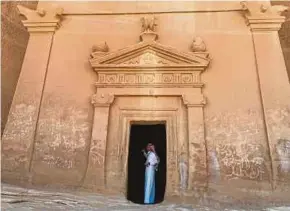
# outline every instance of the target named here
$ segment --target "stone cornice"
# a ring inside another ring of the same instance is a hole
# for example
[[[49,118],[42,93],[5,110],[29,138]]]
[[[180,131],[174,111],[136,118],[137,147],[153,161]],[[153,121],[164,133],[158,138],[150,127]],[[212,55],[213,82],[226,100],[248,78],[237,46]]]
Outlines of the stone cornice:
[[[72,4],[71,2],[67,1],[61,1],[57,3],[57,4],[65,8],[64,13],[66,15],[130,15],[135,15],[162,14],[166,13],[170,14],[175,13],[195,13],[206,12],[204,13],[213,12],[232,12],[241,11],[241,7],[238,1],[183,1],[181,5],[179,1],[151,1],[149,5],[147,1],[122,1],[118,6],[110,1],[103,1],[101,5],[98,1],[86,1],[85,3],[81,1],[76,1]],[[48,1],[39,1],[38,5],[42,7],[46,8],[52,4]]]
[[[276,17],[268,18],[270,17],[265,18],[261,17],[248,17],[247,20],[247,25],[249,25],[252,31],[276,31],[280,30],[281,26],[281,24],[285,21],[285,17]]]
[[[288,7],[280,5],[273,6],[269,5],[265,5],[258,2],[243,1],[241,4],[243,7],[247,25],[249,25],[252,31],[277,31],[281,28],[281,24],[285,21],[285,17],[280,14],[288,9]]]
[[[35,32],[54,32],[60,25],[61,17],[63,13],[63,9],[61,8],[57,8],[46,10],[42,9],[32,10],[20,5],[17,6],[17,7],[21,15],[25,16],[27,20],[22,20],[23,25],[27,28],[28,32],[32,33]]]

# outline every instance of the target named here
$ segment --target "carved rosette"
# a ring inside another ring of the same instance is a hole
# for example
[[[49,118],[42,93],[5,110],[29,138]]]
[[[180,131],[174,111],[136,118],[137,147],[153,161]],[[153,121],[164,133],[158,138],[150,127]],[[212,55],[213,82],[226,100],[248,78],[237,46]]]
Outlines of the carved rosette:
[[[108,107],[113,103],[114,99],[114,95],[106,94],[94,94],[91,99],[91,103],[96,107]]]
[[[20,14],[26,17],[26,20],[22,20],[23,25],[27,28],[28,32],[53,32],[58,28],[59,28],[63,12],[63,8],[57,7],[58,8],[42,9],[33,10],[20,5],[17,6]]]
[[[190,107],[202,107],[206,105],[206,100],[205,96],[201,95],[197,95],[191,94],[193,95],[182,95],[182,99],[184,104],[185,105],[189,108]]]
[[[259,2],[242,1],[241,4],[244,10],[244,14],[246,18],[247,25],[249,25],[252,31],[277,31],[281,28],[281,24],[285,21],[285,17],[283,15],[282,17],[282,12],[288,10],[288,7],[280,5],[272,6],[263,4]]]

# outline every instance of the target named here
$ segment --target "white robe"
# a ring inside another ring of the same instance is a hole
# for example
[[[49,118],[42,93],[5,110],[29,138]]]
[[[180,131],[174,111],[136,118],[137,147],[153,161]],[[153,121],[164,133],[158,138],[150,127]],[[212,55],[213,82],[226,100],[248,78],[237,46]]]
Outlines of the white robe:
[[[147,159],[145,165],[146,165],[145,176],[145,190],[144,195],[145,193],[144,202],[146,204],[151,204],[155,202],[155,172],[157,168],[156,168],[159,162],[159,159],[157,155],[153,152],[149,152],[146,154],[144,154]]]

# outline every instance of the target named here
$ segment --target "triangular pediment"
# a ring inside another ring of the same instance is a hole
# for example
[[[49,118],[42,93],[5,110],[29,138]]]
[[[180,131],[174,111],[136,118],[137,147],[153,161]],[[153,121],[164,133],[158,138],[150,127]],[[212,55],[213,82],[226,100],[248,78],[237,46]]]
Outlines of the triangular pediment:
[[[128,58],[126,57],[117,61],[113,63],[115,64],[134,65],[163,65],[178,64],[179,62],[175,60],[169,58],[159,54],[155,51],[151,49],[147,49],[147,50],[141,52],[131,58]]]
[[[181,52],[173,48],[165,46],[154,41],[152,42],[142,42],[137,44],[120,50],[115,52],[109,53],[105,53],[101,55],[98,53],[92,53],[92,58],[90,61],[93,67],[103,67],[107,66],[112,67],[116,66],[123,67],[125,66],[130,67],[146,67],[150,66],[159,67],[157,66],[164,67],[180,66],[187,67],[207,67],[209,63],[208,53],[204,52],[199,53],[195,52]]]

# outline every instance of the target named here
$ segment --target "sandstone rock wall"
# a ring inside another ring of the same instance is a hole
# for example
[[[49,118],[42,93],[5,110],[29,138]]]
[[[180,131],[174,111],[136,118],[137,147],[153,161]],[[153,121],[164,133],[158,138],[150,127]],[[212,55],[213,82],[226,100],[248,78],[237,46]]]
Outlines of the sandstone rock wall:
[[[176,8],[176,3],[124,3],[108,2],[100,4],[96,2],[85,3],[58,3],[65,8],[60,28],[47,39],[45,33],[39,34],[35,33],[31,49],[37,52],[38,47],[46,48],[49,60],[46,67],[39,63],[40,59],[46,60],[44,53],[39,55],[30,53],[32,61],[35,55],[39,56],[37,67],[43,72],[34,72],[32,63],[28,64],[24,81],[35,73],[45,74],[45,83],[41,77],[30,83],[23,83],[27,89],[20,90],[15,101],[15,105],[10,117],[10,124],[4,136],[3,152],[3,178],[12,181],[22,179],[27,183],[71,187],[82,187],[87,174],[94,170],[88,170],[90,156],[90,144],[99,145],[98,140],[91,140],[93,124],[100,124],[94,117],[94,109],[90,101],[92,96],[96,91],[94,83],[98,79],[89,62],[92,45],[107,42],[110,52],[119,50],[138,43],[141,29],[140,18],[149,12],[156,12],[155,16],[158,21],[157,30],[161,44],[186,52],[190,52],[190,46],[195,36],[201,36],[210,55],[211,64],[202,75],[202,80],[205,84],[201,91],[208,99],[203,111],[205,131],[205,143],[207,158],[208,179],[204,177],[210,188],[216,184],[229,184],[233,187],[258,190],[272,190],[274,176],[285,183],[289,177],[289,135],[289,111],[287,104],[288,85],[284,83],[279,87],[279,81],[285,77],[280,71],[284,71],[284,64],[279,55],[279,42],[275,33],[269,32],[255,40],[243,17],[241,5],[236,2],[191,2],[180,4]],[[42,1],[39,7],[47,8],[54,4]],[[255,47],[267,47],[267,53],[257,52]],[[200,156],[193,159],[197,162],[192,169],[198,168]],[[271,59],[273,59],[273,68],[269,65],[262,65]],[[278,67],[278,75],[270,71]],[[104,160],[104,155],[112,152],[102,152],[100,156]]]
[[[2,1],[1,4],[1,55],[1,136],[5,126],[15,90],[18,79],[20,73],[23,60],[25,52],[29,37],[29,34],[21,22],[18,10],[17,11],[16,5],[22,5],[32,9],[36,9],[38,1]]]
[[[283,13],[286,17],[286,20],[284,24],[282,26],[281,30],[279,31],[279,35],[282,48],[284,56],[285,61],[287,68],[289,80],[290,82],[290,12],[289,10]],[[290,2],[288,1],[271,1],[271,4],[274,5],[284,5],[290,7]]]

